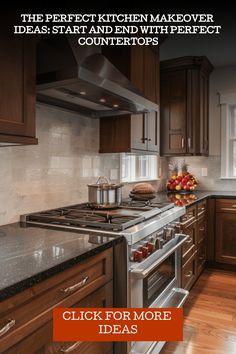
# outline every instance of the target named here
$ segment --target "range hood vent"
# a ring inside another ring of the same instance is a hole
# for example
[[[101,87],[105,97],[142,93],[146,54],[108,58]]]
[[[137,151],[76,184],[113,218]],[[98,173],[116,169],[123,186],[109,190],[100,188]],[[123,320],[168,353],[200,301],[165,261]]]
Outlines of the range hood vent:
[[[84,115],[95,118],[106,116],[111,116],[131,113],[136,114],[141,113],[145,113],[158,110],[158,105],[150,101],[141,94],[119,70],[106,58],[101,54],[101,47],[95,46],[79,46],[75,37],[71,36],[45,37],[38,43],[37,58],[37,99],[42,102],[54,105],[63,108],[79,112]]]

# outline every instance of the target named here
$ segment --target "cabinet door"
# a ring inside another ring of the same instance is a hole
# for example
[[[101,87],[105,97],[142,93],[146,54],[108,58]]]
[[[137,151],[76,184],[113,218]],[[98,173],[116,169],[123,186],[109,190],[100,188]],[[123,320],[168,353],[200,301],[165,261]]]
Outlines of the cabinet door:
[[[144,77],[145,79],[144,70],[144,49],[142,46],[136,45],[138,46],[132,46],[130,47],[131,53],[131,74],[129,78],[132,84],[142,93],[144,93]],[[118,55],[119,61],[120,59],[120,55]]]
[[[164,155],[185,154],[187,150],[186,149],[186,79],[186,71],[181,69],[180,71],[164,73],[161,77],[161,100],[160,104],[161,110],[161,154]]]
[[[236,213],[216,213],[216,261],[219,262],[231,264],[236,265],[236,232],[235,234],[236,226]]]
[[[197,259],[196,263],[197,269],[197,276],[199,276],[204,269],[205,268],[206,258],[206,243],[204,239],[203,241],[198,249],[197,254]]]
[[[159,152],[159,119],[158,112],[152,112],[146,115],[147,125],[147,133],[148,151]]]
[[[131,148],[134,149],[143,150],[147,150],[148,143],[147,138],[147,120],[145,116],[145,114],[141,114],[137,115],[132,115],[131,118]]]
[[[144,71],[143,69],[144,75],[144,94],[147,98],[153,102],[157,102],[157,87],[156,83],[157,77],[157,64],[158,58],[156,52],[149,46],[144,46]]]
[[[44,325],[21,341],[12,347],[2,353],[5,354],[23,354],[27,353],[34,354],[53,354],[65,352],[70,352],[73,354],[105,354],[109,353],[112,349],[112,342],[76,342],[72,343],[68,342],[65,343],[61,342],[52,342],[52,321],[49,321]],[[112,281],[111,281],[81,301],[74,304],[73,307],[79,307],[83,308],[89,307],[93,307],[97,308],[101,307],[112,307]],[[60,304],[60,307],[63,307],[63,304]]]
[[[1,51],[0,62],[0,102],[0,134],[33,137],[35,136],[35,62],[35,46],[33,41],[23,39],[17,36],[13,37],[4,34],[0,34]]]
[[[209,81],[205,74],[201,72],[200,75],[200,153],[203,155],[207,155],[208,157],[209,151],[209,122],[208,117],[209,111],[208,113],[209,107]]]

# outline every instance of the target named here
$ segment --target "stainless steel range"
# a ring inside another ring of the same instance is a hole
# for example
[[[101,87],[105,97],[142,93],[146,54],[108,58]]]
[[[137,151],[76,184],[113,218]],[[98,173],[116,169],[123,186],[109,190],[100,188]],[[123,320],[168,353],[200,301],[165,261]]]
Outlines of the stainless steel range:
[[[189,293],[180,288],[180,274],[181,246],[189,236],[179,234],[179,227],[178,222],[180,217],[185,214],[185,207],[175,207],[173,203],[160,201],[156,198],[150,201],[140,201],[124,200],[118,208],[106,210],[93,209],[86,203],[69,206],[25,215],[20,220],[30,225],[77,230],[85,229],[108,235],[124,236],[125,247],[115,250],[114,266],[115,264],[114,306],[119,307],[178,307],[182,305]],[[122,343],[117,342],[115,346],[115,353],[150,354],[158,353],[164,344],[163,342],[144,342]]]

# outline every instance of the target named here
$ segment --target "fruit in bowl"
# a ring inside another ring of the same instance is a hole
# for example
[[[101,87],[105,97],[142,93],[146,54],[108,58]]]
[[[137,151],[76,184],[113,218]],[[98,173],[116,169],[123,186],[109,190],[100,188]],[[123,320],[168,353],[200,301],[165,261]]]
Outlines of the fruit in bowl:
[[[198,182],[195,176],[192,174],[188,172],[185,172],[187,173],[176,175],[172,175],[170,179],[167,181],[166,186],[168,191],[176,192],[183,192],[190,193],[195,190],[196,186],[197,186]]]

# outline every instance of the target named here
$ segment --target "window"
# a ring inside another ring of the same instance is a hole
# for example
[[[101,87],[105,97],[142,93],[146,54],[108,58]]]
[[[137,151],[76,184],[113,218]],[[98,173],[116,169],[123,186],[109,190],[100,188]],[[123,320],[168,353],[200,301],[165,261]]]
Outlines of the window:
[[[221,178],[236,178],[236,92],[232,92],[228,93],[220,94],[221,112]]]
[[[121,169],[121,182],[131,182],[151,180],[158,180],[158,157],[155,155],[143,155],[121,154],[120,164],[121,166],[120,171]]]

